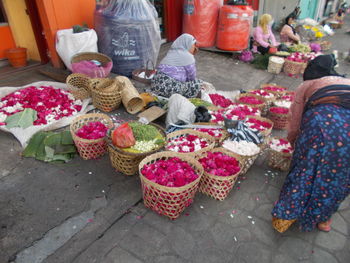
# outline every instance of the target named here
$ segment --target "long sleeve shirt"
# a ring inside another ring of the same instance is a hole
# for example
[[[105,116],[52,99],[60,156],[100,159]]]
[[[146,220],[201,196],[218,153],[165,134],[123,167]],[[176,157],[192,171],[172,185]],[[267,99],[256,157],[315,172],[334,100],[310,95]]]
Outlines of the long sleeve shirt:
[[[259,26],[257,27],[256,27],[253,34],[254,40],[256,42],[261,46],[266,48],[270,45],[274,46],[278,46],[279,44],[276,40],[274,35],[271,29],[271,27],[268,27],[268,33],[266,34],[264,34],[263,29]],[[258,46],[254,45],[255,50],[253,51],[256,51],[257,47]]]
[[[158,66],[158,70],[171,77],[179,81],[184,82],[195,80],[196,76],[196,68],[195,63],[185,66],[176,66],[161,64]]]
[[[300,131],[301,122],[304,108],[309,98],[318,90],[326,86],[339,84],[340,85],[350,85],[350,79],[346,78],[332,76],[328,76],[318,79],[305,81],[296,89],[296,93],[295,98],[291,106],[289,114],[289,121],[287,129],[288,133],[288,138],[291,143],[294,143]]]
[[[284,25],[280,33],[280,41],[285,43],[286,42],[296,42],[300,41],[300,36],[298,34],[294,34],[292,27],[288,25]]]

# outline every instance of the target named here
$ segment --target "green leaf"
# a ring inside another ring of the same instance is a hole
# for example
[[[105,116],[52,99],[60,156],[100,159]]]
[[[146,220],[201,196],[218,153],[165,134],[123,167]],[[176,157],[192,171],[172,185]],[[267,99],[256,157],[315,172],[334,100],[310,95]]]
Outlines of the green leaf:
[[[57,154],[59,155],[54,155],[52,159],[52,161],[60,161],[69,162],[67,161],[71,160],[71,155],[69,154]]]
[[[72,136],[70,132],[71,131],[63,131],[62,134],[62,138],[61,143],[64,145],[73,145],[74,143],[73,138],[72,140]]]
[[[48,146],[45,146],[46,159],[53,159],[54,157],[54,153],[55,153],[54,149]]]
[[[54,148],[55,154],[63,154],[74,153],[72,154],[76,153],[76,149],[74,145],[56,145]]]
[[[8,129],[16,127],[20,127],[24,129],[28,127],[33,125],[33,123],[37,118],[37,113],[35,110],[26,108],[24,111],[22,111],[7,117],[5,121],[7,124],[6,126]]]
[[[62,144],[61,143],[61,137],[62,139],[61,133],[54,133],[52,134],[47,136],[44,140],[44,142],[45,146],[54,147],[56,145]]]
[[[22,155],[25,157],[31,157],[35,158],[39,147],[43,142],[47,135],[47,133],[45,132],[38,132],[31,138],[27,146],[23,152]]]

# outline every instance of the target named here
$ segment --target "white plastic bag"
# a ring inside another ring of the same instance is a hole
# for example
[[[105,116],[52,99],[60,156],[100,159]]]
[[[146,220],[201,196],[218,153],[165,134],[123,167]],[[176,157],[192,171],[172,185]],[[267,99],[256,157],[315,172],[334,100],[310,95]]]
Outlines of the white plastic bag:
[[[56,38],[56,50],[63,61],[67,68],[71,70],[71,58],[76,54],[82,52],[98,52],[97,43],[97,35],[95,30],[91,29],[87,31],[79,33],[73,33],[73,29],[66,29],[57,31]]]
[[[91,99],[87,99],[83,101],[82,108],[78,113],[73,116],[65,117],[50,124],[44,125],[35,126],[31,126],[25,129],[16,127],[15,128],[7,129],[6,126],[0,126],[0,130],[3,131],[12,133],[19,141],[24,149],[26,147],[31,137],[36,133],[40,131],[48,131],[53,130],[70,125],[73,119],[90,111],[95,108],[91,105],[88,105],[91,103]],[[66,90],[67,89],[67,85],[63,83],[46,81],[37,82],[25,85],[21,87],[1,87],[0,92],[0,98],[5,96],[18,90],[31,86],[53,86],[53,87]]]

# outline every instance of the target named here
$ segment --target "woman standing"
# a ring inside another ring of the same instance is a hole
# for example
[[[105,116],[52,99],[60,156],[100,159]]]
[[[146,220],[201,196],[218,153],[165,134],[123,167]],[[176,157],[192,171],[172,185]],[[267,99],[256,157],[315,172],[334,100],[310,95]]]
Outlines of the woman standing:
[[[311,231],[317,226],[320,231],[331,231],[331,217],[337,210],[340,204],[350,194],[350,80],[339,75],[334,69],[336,62],[333,55],[322,55],[310,62],[304,73],[304,83],[297,88],[295,100],[291,107],[291,118],[288,131],[288,138],[295,147],[291,168],[272,213],[274,229],[282,233],[293,223],[297,221],[303,231]]]
[[[264,54],[269,53],[273,53],[277,52],[277,48],[279,44],[276,40],[271,28],[273,21],[272,16],[268,14],[263,14],[259,20],[259,25],[255,28],[253,36],[254,38],[253,48],[253,52],[259,52],[264,55]]]
[[[169,97],[173,94],[179,94],[188,98],[195,97],[199,94],[201,86],[203,82],[200,80],[196,79],[196,68],[194,55],[197,49],[195,45],[196,41],[192,35],[188,34],[183,34],[175,40],[167,54],[158,67],[156,74],[152,80],[151,87],[151,91],[157,95],[165,97]]]
[[[292,44],[300,42],[300,37],[296,32],[294,27],[295,21],[296,18],[294,14],[292,14],[288,16],[285,21],[285,25],[283,26],[281,31],[280,34],[280,41],[283,43],[287,43]]]

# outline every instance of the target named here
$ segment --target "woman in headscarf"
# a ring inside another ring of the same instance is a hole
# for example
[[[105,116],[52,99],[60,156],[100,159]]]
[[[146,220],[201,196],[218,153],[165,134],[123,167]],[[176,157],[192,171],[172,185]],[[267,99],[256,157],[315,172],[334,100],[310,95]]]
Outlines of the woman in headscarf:
[[[152,80],[151,87],[151,91],[157,95],[169,97],[173,94],[179,94],[188,98],[195,97],[199,94],[202,83],[201,80],[196,79],[196,68],[194,55],[197,49],[195,45],[196,41],[192,35],[188,34],[183,34],[175,40],[167,54],[160,63],[156,74]]]
[[[292,12],[285,20],[285,24],[282,28],[281,32],[280,33],[280,41],[283,43],[287,43],[292,44],[297,43],[301,40],[299,35],[296,32],[294,27],[296,16]]]
[[[302,231],[310,231],[317,227],[320,231],[331,231],[331,217],[337,210],[342,201],[350,194],[350,80],[338,74],[334,69],[336,63],[334,55],[323,55],[316,58],[308,64],[303,76],[304,82],[297,88],[295,100],[292,105],[290,111],[291,116],[288,131],[288,139],[295,147],[290,171],[286,179],[279,198],[272,212],[274,229],[283,233],[293,222],[297,221]]]
[[[263,14],[259,20],[259,24],[255,29],[253,35],[254,40],[253,45],[253,52],[259,52],[264,55],[264,54],[269,53],[273,53],[277,52],[277,48],[279,44],[276,40],[271,28],[273,21],[272,16],[268,14]]]

